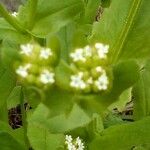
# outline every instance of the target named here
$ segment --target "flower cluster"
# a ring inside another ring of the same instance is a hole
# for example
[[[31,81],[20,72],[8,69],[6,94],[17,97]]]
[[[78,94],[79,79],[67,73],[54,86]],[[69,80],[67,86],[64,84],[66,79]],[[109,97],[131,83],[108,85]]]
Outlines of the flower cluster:
[[[28,43],[28,44],[21,45],[20,48],[19,54],[21,57],[21,64],[19,61],[19,65],[17,65],[16,69],[16,73],[22,81],[23,80],[27,82],[27,83],[31,83],[39,86],[48,85],[53,85],[51,84],[55,83],[55,74],[53,68],[53,64],[55,60],[55,55],[51,48],[43,47],[37,44],[32,44]]]
[[[65,141],[66,147],[67,145],[67,150],[84,150],[85,147],[81,139],[78,137],[75,139],[73,139],[71,135],[66,135]]]
[[[105,45],[101,43],[97,43],[93,46],[85,46],[84,48],[80,48],[76,49],[71,53],[70,52],[70,56],[72,63],[71,65],[74,70],[75,73],[71,75],[70,80],[70,85],[73,89],[77,90],[81,90],[87,92],[95,91],[93,92],[103,91],[107,90],[110,85],[109,74],[107,70],[108,66],[107,61],[107,55],[109,51],[109,45]]]

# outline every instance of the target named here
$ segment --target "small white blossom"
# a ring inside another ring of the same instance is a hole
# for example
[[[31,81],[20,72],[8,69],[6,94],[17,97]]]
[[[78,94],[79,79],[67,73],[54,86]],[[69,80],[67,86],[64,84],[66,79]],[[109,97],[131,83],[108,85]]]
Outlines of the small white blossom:
[[[18,13],[17,12],[13,12],[11,15],[15,17],[17,17]]]
[[[93,84],[93,78],[91,76],[87,81],[88,84]]]
[[[85,58],[86,57],[91,57],[92,55],[92,48],[90,46],[86,46],[84,49]]]
[[[66,135],[65,137],[66,143],[71,143],[72,141],[73,140],[71,135]]]
[[[105,45],[101,43],[97,43],[96,42],[95,47],[97,50],[99,57],[99,58],[103,59],[107,57],[107,54],[109,49],[109,45]]]
[[[100,66],[97,66],[96,69],[97,73],[101,73],[105,74],[106,73],[104,69]]]
[[[46,84],[51,83],[51,84],[55,82],[54,75],[54,73],[47,71],[49,70],[45,70],[41,73],[40,77],[40,81],[44,84]]]
[[[81,61],[85,62],[86,60],[85,56],[84,58],[84,53],[83,49],[76,49],[75,52],[71,53],[70,56],[72,58],[74,62]]]
[[[74,140],[73,140],[71,135],[68,136],[67,134],[66,136],[65,140],[66,139],[65,143],[67,146],[67,150],[84,150],[85,147],[83,143],[82,144],[82,140],[78,137]]]
[[[51,49],[49,48],[42,48],[40,52],[40,57],[44,59],[48,59],[50,55],[51,57],[52,55],[53,54]]]
[[[20,66],[16,69],[16,73],[22,77],[24,78],[27,77],[28,73],[28,70],[31,66],[31,64],[28,64],[24,66]]]
[[[76,149],[79,150],[83,150],[85,148],[84,145],[79,137],[77,137],[76,140],[76,144],[78,148]]]
[[[97,79],[99,80],[95,81],[95,84],[99,90],[107,90],[109,82],[108,79],[109,78],[105,75],[107,74],[103,74]]]
[[[19,46],[21,47],[21,52],[19,53],[24,54],[26,55],[29,56],[32,54],[33,49],[33,45],[29,44],[25,44],[27,45],[23,45]]]
[[[71,79],[70,86],[73,87],[77,89],[85,89],[86,87],[86,83],[82,80],[83,74],[82,72],[77,73],[79,74],[73,75],[72,74]]]

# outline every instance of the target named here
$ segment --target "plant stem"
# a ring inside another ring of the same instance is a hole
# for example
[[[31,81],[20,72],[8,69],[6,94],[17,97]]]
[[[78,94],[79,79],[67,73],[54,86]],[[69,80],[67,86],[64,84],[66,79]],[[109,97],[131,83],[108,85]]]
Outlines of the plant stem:
[[[10,14],[2,4],[0,2],[0,13],[4,19],[18,31],[22,33],[26,33],[27,32],[20,24],[16,18],[10,15]]]
[[[21,109],[22,119],[22,123],[24,130],[24,137],[25,143],[27,150],[29,150],[30,146],[30,145],[27,135],[27,119],[26,112],[24,106],[24,96],[23,87],[21,87],[20,99]]]

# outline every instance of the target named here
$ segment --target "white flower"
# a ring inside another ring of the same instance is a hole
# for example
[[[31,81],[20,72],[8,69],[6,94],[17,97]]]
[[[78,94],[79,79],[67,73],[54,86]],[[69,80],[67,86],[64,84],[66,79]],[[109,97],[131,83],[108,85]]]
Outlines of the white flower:
[[[108,76],[107,78],[106,74],[102,74],[98,79],[99,80],[95,81],[95,84],[99,90],[106,90],[108,87],[109,81],[108,80]]]
[[[73,140],[71,135],[66,135],[65,137],[66,143],[71,143],[72,141]]]
[[[49,48],[42,48],[40,52],[40,57],[44,59],[48,59],[50,55],[51,57],[52,55],[53,54],[51,49]]]
[[[85,57],[91,57],[92,55],[92,48],[91,47],[87,45],[83,50],[84,50]]]
[[[19,66],[17,70],[16,68],[16,73],[22,77],[24,78],[27,77],[28,74],[28,70],[31,66],[31,64],[28,64],[24,66]]]
[[[105,71],[101,66],[97,66],[96,69],[97,72],[100,73],[104,73],[105,75]]]
[[[80,138],[78,137],[74,140],[73,140],[71,135],[66,135],[65,142],[65,143],[67,146],[67,150],[84,150],[85,147]]]
[[[85,146],[84,148],[84,145],[79,137],[77,137],[76,140],[76,144],[78,148],[76,149],[79,150],[84,150]]]
[[[74,62],[81,61],[85,62],[86,60],[83,53],[84,52],[83,49],[76,49],[75,52],[71,53],[70,56],[73,60]]]
[[[44,84],[46,84],[51,83],[51,84],[55,82],[54,75],[54,73],[47,71],[49,70],[45,70],[41,73],[40,77],[40,81]]]
[[[17,17],[18,13],[17,12],[13,12],[11,15],[14,17]]]
[[[85,89],[86,87],[86,83],[82,80],[83,74],[83,72],[80,72],[76,75],[72,75],[71,78],[70,86],[75,88],[78,89]]]
[[[93,78],[91,76],[87,81],[88,84],[93,84]]]
[[[107,57],[107,54],[109,49],[109,45],[105,45],[101,43],[97,43],[96,42],[95,47],[97,50],[99,57],[99,58],[103,59]]]
[[[29,56],[32,54],[33,49],[33,45],[29,44],[25,44],[27,45],[22,45],[20,46],[21,50],[22,51],[19,53],[24,54],[26,55]]]

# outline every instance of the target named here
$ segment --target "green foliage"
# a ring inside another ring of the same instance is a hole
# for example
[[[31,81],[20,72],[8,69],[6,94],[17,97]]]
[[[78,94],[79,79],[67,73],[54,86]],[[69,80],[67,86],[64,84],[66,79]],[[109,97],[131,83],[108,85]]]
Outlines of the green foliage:
[[[149,119],[150,111],[150,79],[149,75],[150,71],[149,59],[150,55],[149,51],[150,43],[150,14],[149,9],[150,5],[150,1],[146,0],[47,0],[28,0],[19,8],[16,17],[9,12],[0,4],[0,102],[0,149],[5,150],[23,150],[27,149],[40,150],[58,150],[56,149],[68,150],[65,135],[72,135],[73,141],[82,139],[80,143],[84,145],[84,149],[95,150],[103,149],[108,150],[150,149],[150,117]],[[8,110],[20,105],[22,118],[22,128],[14,130],[9,127],[8,123],[9,119],[13,119],[8,117]],[[133,115],[131,114],[134,119],[132,123],[128,120],[124,121],[122,118],[122,112],[126,113],[126,106],[129,101],[133,101]],[[41,78],[47,81],[53,80],[51,76],[40,72],[48,67],[53,73],[54,84],[51,86],[43,86],[41,83]],[[52,55],[45,52],[46,48],[50,48],[55,53],[54,57],[55,61],[51,67],[47,62],[47,56]],[[31,48],[21,49],[22,44],[27,46],[28,43],[36,43],[40,47]],[[73,90],[72,81],[75,86],[80,86],[81,89],[88,85],[87,91],[78,90]],[[16,76],[17,70],[13,69],[17,65],[22,67],[19,71],[23,78]],[[28,63],[34,67],[30,70],[20,66]],[[25,83],[27,74],[34,74],[34,80],[31,76],[27,79],[31,84]],[[92,51],[92,56],[87,56],[88,60],[84,60],[86,54]],[[41,52],[44,48],[44,53],[45,61],[41,56]],[[109,79],[104,76],[100,78],[103,75],[109,73]],[[71,52],[79,52],[72,57]],[[96,16],[100,17],[100,21],[96,21]],[[98,86],[104,88],[101,90],[97,90]],[[72,75],[79,73],[76,78]],[[30,108],[24,106],[26,102]],[[37,54],[38,52],[38,57],[32,57]],[[107,81],[109,86],[105,87]],[[18,63],[23,59],[22,64]],[[88,50],[82,54],[83,50]],[[94,70],[97,66],[100,68]],[[81,75],[84,71],[85,75]]]
[[[105,8],[105,13],[104,13],[100,22],[94,24],[92,37],[90,38],[94,41],[101,41],[105,43],[109,43],[111,48],[111,50],[112,62],[116,62],[119,59],[140,58],[150,57],[149,56],[149,46],[150,48],[149,41],[149,34],[150,30],[149,28],[150,22],[148,21],[150,16],[148,11],[150,4],[150,2],[145,0],[126,0],[128,1],[120,0],[115,0],[117,1],[112,1],[111,5],[112,6],[106,9]]]
[[[141,71],[140,78],[136,85],[134,86],[133,91],[134,108],[134,117],[137,121],[138,120],[150,115],[150,99],[149,101],[150,93],[150,81],[149,76],[150,70],[149,59],[145,64]]]
[[[113,126],[105,130],[97,137],[96,138],[90,145],[89,149],[93,150],[98,150],[100,146],[102,149],[113,150],[118,149],[127,150],[133,148],[134,146],[138,146],[140,145],[149,143],[150,137],[149,129],[150,117],[148,117],[134,123],[131,123],[123,125],[119,125]],[[140,128],[143,126],[144,126],[144,128]]]

